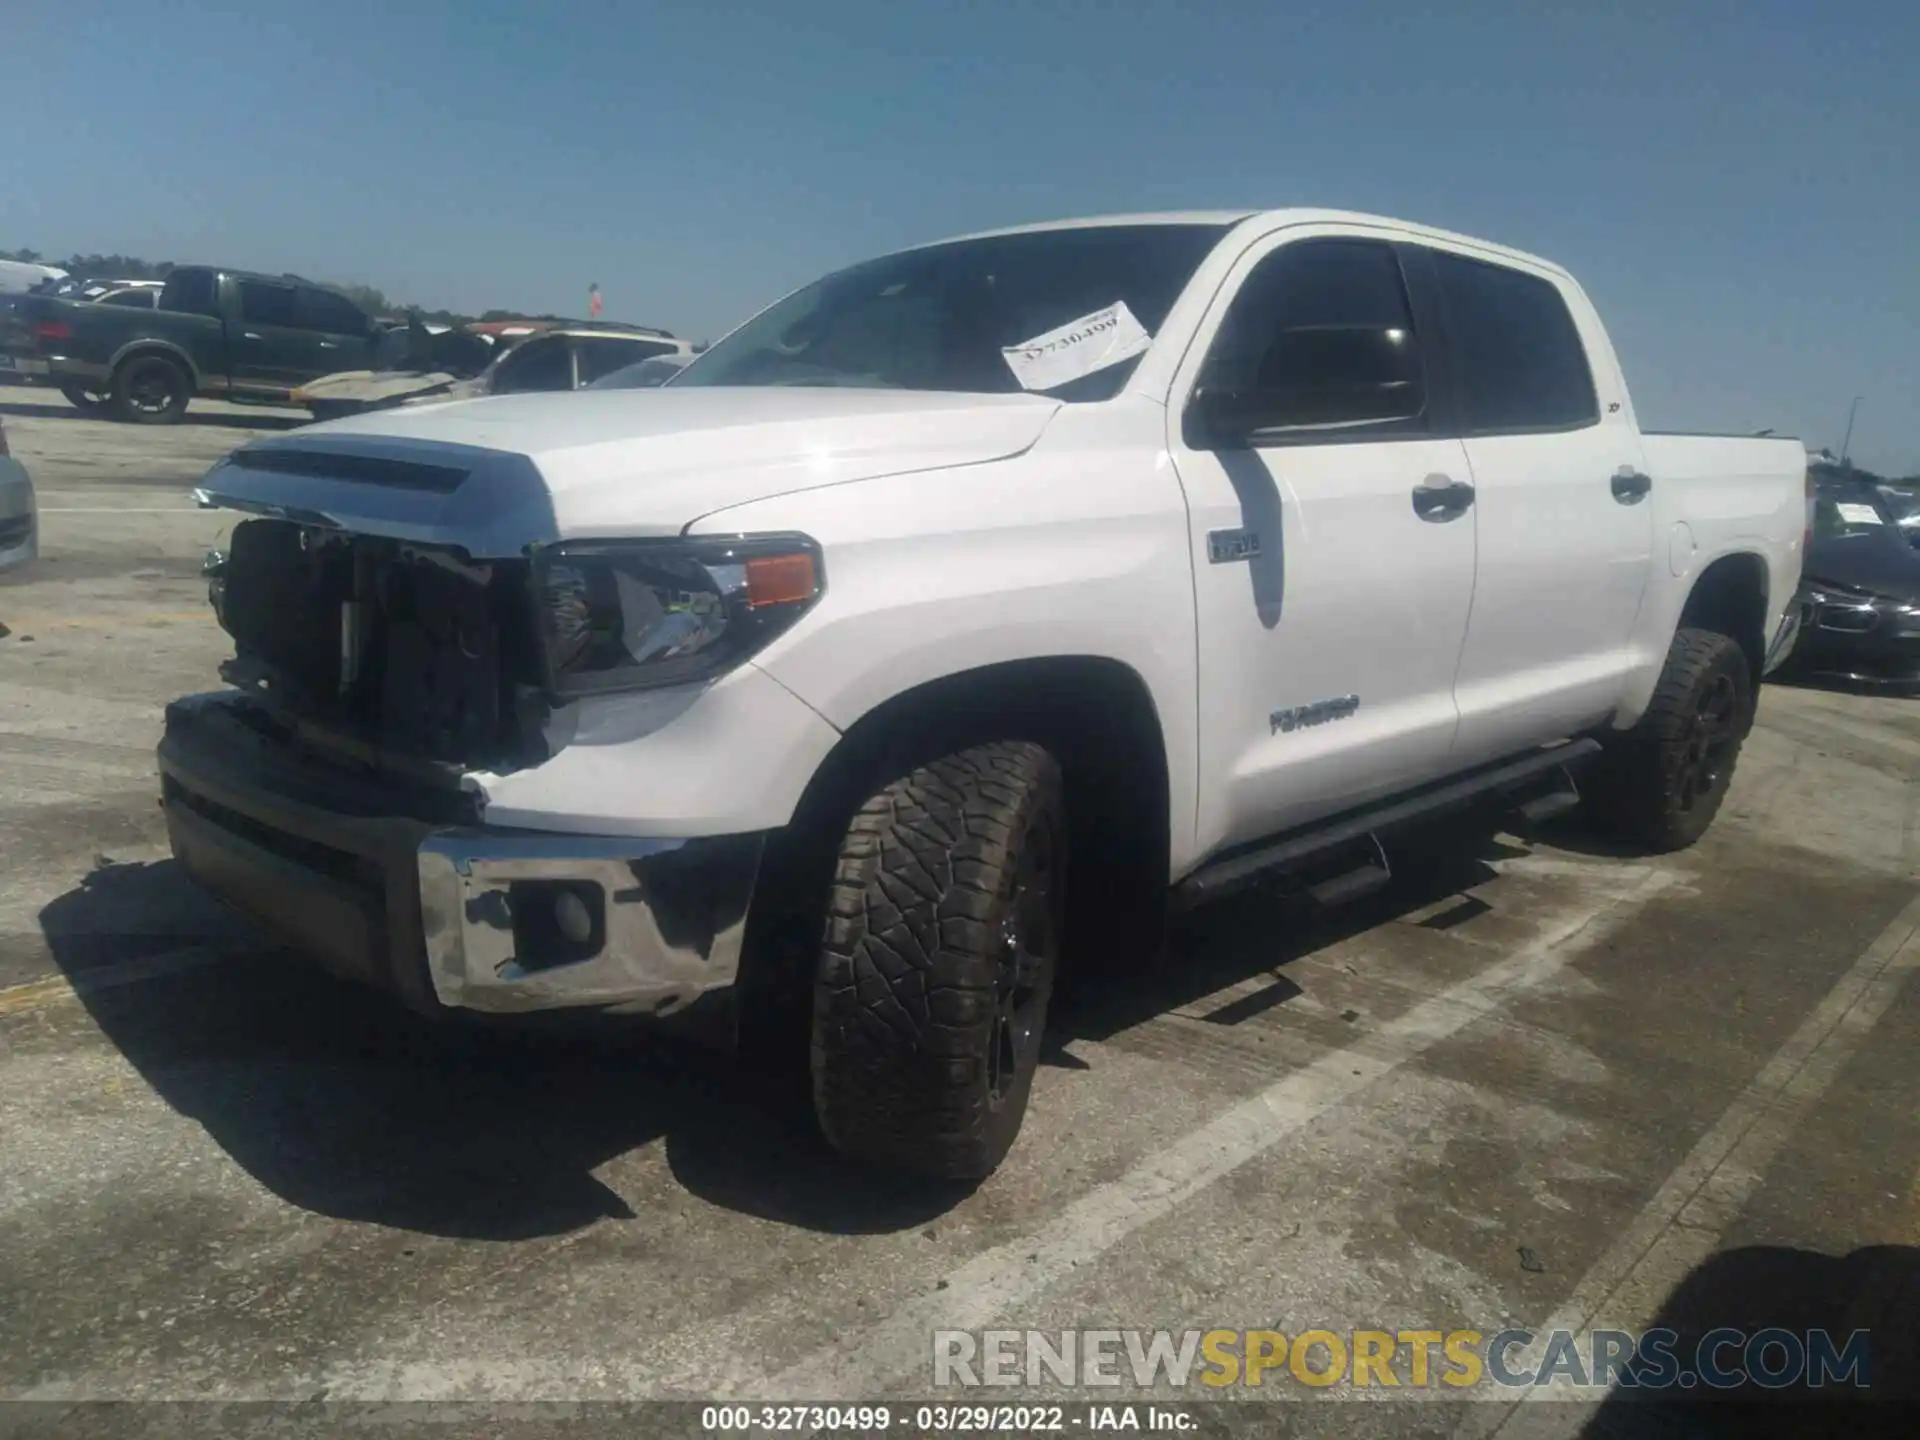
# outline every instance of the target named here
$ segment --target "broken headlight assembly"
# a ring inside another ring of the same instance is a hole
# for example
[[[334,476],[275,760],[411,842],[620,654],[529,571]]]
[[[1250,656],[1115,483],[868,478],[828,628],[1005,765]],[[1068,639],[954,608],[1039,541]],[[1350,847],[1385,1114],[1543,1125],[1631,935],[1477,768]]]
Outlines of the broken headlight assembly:
[[[549,692],[560,698],[705,681],[730,670],[789,628],[824,592],[825,578],[818,546],[805,536],[779,535],[713,539],[565,543],[543,548],[533,555],[534,590]]]

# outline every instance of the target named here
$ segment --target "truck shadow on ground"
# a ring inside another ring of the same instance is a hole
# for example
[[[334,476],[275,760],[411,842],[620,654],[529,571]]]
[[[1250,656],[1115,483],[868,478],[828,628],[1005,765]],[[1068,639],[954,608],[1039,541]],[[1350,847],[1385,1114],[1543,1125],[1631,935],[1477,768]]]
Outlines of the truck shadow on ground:
[[[605,1219],[634,1219],[634,1206],[592,1172],[641,1146],[662,1143],[671,1180],[709,1202],[793,1226],[837,1234],[884,1233],[927,1224],[961,1201],[971,1186],[868,1174],[855,1183],[813,1126],[804,1075],[776,1076],[691,1044],[618,1026],[572,1026],[564,1033],[446,1025],[415,1016],[384,996],[326,977],[296,957],[249,940],[168,861],[103,867],[41,910],[42,931],[94,1022],[163,1100],[196,1123],[247,1173],[287,1202],[318,1214],[452,1237],[512,1240],[566,1233]],[[1426,858],[1374,899],[1322,917],[1295,902],[1252,899],[1226,906],[1161,962],[1064,994],[1047,1064],[1078,1065],[1062,1047],[1123,1028],[1249,976],[1272,974],[1274,1004],[1300,992],[1276,970],[1289,959],[1490,878],[1485,842],[1476,854]],[[102,985],[88,973],[132,955],[143,917],[158,914],[182,946],[199,934],[221,946],[225,958],[131,984]]]
[[[289,430],[313,423],[310,416],[276,411],[212,412],[190,405],[180,424],[187,427],[201,426],[250,430]],[[0,401],[0,416],[24,418],[43,418],[106,424],[119,424],[103,416],[84,414],[63,400],[19,400],[10,398]]]
[[[1824,1440],[1877,1440],[1920,1435],[1920,1247],[1877,1246],[1838,1257],[1787,1247],[1755,1246],[1720,1251],[1690,1272],[1667,1298],[1649,1329],[1670,1331],[1675,1374],[1692,1371],[1708,1335],[1724,1327],[1750,1337],[1773,1327],[1793,1334],[1804,1347],[1809,1331],[1826,1331],[1841,1362],[1822,1371],[1823,1384],[1809,1384],[1811,1366],[1797,1363],[1782,1343],[1757,1363],[1790,1381],[1772,1389],[1749,1383],[1725,1389],[1620,1388],[1613,1391],[1581,1431],[1583,1440]],[[1738,1341],[1716,1347],[1710,1359],[1721,1374],[1754,1368]],[[1866,1331],[1861,1371],[1849,1372],[1847,1344],[1856,1331]],[[1867,1381],[1864,1389],[1848,1380],[1849,1373]]]

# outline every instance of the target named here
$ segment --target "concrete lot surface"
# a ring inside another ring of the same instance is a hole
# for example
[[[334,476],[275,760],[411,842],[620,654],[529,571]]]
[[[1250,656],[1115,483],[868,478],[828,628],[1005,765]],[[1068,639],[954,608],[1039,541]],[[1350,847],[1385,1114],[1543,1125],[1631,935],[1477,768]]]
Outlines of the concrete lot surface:
[[[1023,1137],[1000,1175],[971,1191],[854,1176],[832,1160],[792,1105],[698,1052],[620,1036],[577,1042],[447,1036],[264,945],[187,887],[166,855],[150,756],[167,698],[214,686],[224,638],[209,618],[197,564],[230,522],[186,498],[205,465],[275,416],[198,403],[187,425],[159,431],[81,419],[45,393],[0,390],[0,419],[41,490],[44,562],[0,587],[0,991],[0,1395],[18,1400],[449,1401],[930,1398],[932,1331],[1039,1328],[1501,1331],[1504,1327],[1870,1330],[1876,1393],[1914,1393],[1920,1326],[1920,909],[1915,821],[1920,709],[1909,703],[1769,686],[1722,818],[1699,848],[1655,860],[1606,853],[1571,823],[1535,836],[1437,835],[1400,853],[1390,890],[1359,907],[1325,914],[1263,898],[1202,914],[1182,931],[1171,965],[1083,995],[1061,1015]],[[1155,1392],[1211,1433],[1575,1435],[1912,1433],[1912,1410],[1827,1401],[1809,1412],[1693,1405],[1679,1418],[1616,1402],[1478,1403],[1407,1384],[1312,1389],[1275,1370],[1263,1388]],[[1120,1389],[944,1391],[943,1401],[1066,1402],[1065,1429],[1085,1429],[1084,1402],[1148,1398]],[[633,1414],[587,1411],[583,1429],[638,1434]],[[495,1433],[483,1416],[434,1433]]]

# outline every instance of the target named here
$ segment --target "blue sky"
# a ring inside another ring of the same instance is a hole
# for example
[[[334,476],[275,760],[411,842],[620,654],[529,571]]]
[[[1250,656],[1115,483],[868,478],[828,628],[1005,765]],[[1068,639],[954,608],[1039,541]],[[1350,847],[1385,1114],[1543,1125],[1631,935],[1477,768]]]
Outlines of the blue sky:
[[[204,260],[368,283],[429,306],[584,311],[587,283],[599,281],[612,315],[710,338],[791,287],[846,261],[954,232],[1060,215],[1160,208],[1324,204],[1373,210],[1465,231],[1550,255],[1581,275],[1613,328],[1645,424],[1777,430],[1838,448],[1851,396],[1863,395],[1852,448],[1860,464],[1920,473],[1920,6],[1792,3],[1290,3],[1286,0],[977,3],[573,0],[333,0],[325,6],[145,2],[7,6],[0,73],[10,132],[0,176],[0,245]]]

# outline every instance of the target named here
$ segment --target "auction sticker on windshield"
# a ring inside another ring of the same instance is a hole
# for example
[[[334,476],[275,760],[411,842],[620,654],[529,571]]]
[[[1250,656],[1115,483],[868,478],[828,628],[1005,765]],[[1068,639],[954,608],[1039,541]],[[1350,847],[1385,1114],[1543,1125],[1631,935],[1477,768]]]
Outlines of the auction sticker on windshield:
[[[1003,348],[1002,353],[1019,384],[1028,391],[1043,391],[1071,382],[1138,355],[1148,348],[1152,338],[1123,301],[1119,301],[1017,345]]]
[[[1868,504],[1850,503],[1837,503],[1836,508],[1841,518],[1849,524],[1881,524],[1880,517],[1874,506]]]

